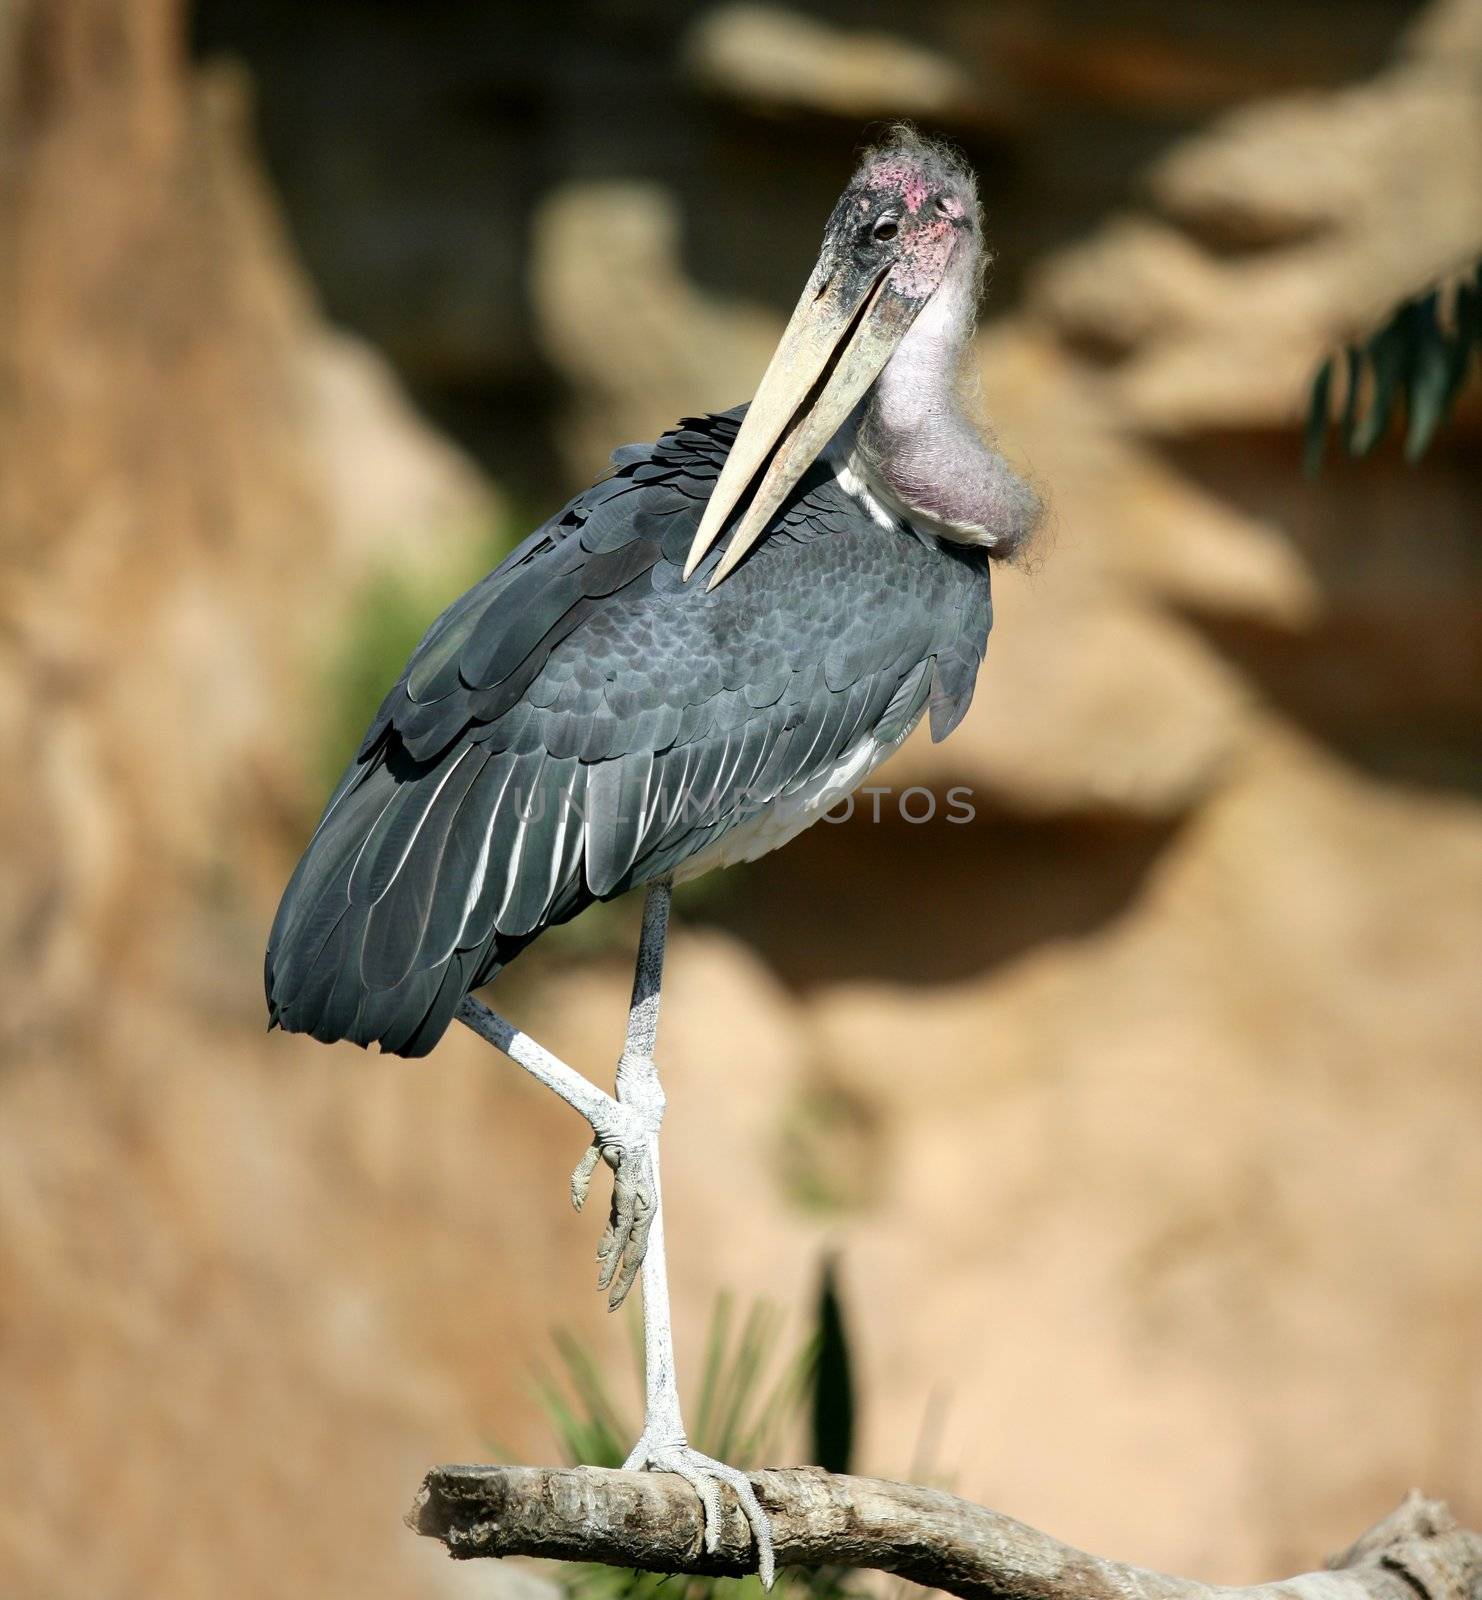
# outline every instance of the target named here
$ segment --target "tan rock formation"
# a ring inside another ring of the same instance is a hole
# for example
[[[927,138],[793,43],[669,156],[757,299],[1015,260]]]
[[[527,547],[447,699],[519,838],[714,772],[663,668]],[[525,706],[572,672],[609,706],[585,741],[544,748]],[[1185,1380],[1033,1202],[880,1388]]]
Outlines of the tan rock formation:
[[[691,1365],[717,1288],[802,1304],[824,1243],[841,1246],[866,1399],[864,1467],[907,1473],[927,1409],[946,1415],[930,1470],[1069,1539],[1166,1568],[1231,1579],[1306,1565],[1421,1483],[1477,1523],[1482,1299],[1475,950],[1482,935],[1482,821],[1472,792],[1437,769],[1476,710],[1476,480],[1443,444],[1414,476],[1385,456],[1302,488],[1287,424],[1310,354],[1418,274],[1475,213],[1471,4],[1432,8],[1402,58],[1373,84],[1244,113],[1176,152],[1152,175],[1154,205],[1043,265],[1032,301],[983,333],[984,407],[1053,500],[1053,536],[1036,571],[1000,575],[998,623],[974,713],[948,745],[912,741],[883,780],[973,786],[975,823],[826,827],[716,892],[675,940],[662,1039],[671,1100],[665,1163],[681,1354]],[[181,15],[164,0],[29,0],[0,12],[0,733],[11,758],[0,781],[0,1300],[0,1589],[129,1597],[486,1593],[499,1575],[449,1566],[397,1520],[430,1460],[552,1453],[525,1383],[554,1323],[574,1324],[623,1369],[627,1340],[591,1290],[598,1217],[573,1217],[563,1198],[584,1126],[468,1036],[417,1066],[261,1034],[262,930],[314,806],[315,660],[364,576],[392,556],[411,581],[460,562],[491,500],[468,463],[411,418],[380,360],[322,327],[245,145],[241,81],[186,70]],[[689,281],[680,203],[664,189],[588,182],[545,197],[529,266],[541,345],[574,396],[570,463],[589,477],[613,444],[747,392],[779,318]],[[565,943],[521,961],[499,998],[536,1035],[599,1076],[619,1047],[627,959]],[[1125,55],[1096,80],[1105,95],[1138,66]]]
[[[1045,266],[1034,298],[1061,330],[1122,355],[1106,382],[1122,415],[1156,432],[1183,433],[1202,428],[1288,426],[1300,415],[1314,367],[1332,345],[1366,331],[1394,302],[1475,256],[1482,233],[1482,26],[1474,0],[1445,0],[1423,16],[1393,66],[1376,78],[1338,93],[1252,103],[1171,152],[1149,175],[1149,194],[1162,217],[1127,219]]]
[[[0,883],[0,1273],[7,1309],[0,1341],[0,1586],[12,1593],[226,1595],[280,1593],[288,1571],[307,1592],[359,1592],[416,1582],[432,1564],[396,1527],[396,1510],[428,1447],[408,1444],[411,1419],[446,1406],[447,1392],[391,1354],[385,1318],[352,1259],[373,1246],[336,1152],[339,1097],[330,1081],[285,1075],[285,1053],[265,1047],[255,978],[263,919],[283,867],[282,835],[303,827],[320,658],[359,583],[394,551],[404,573],[444,571],[495,503],[473,468],[411,416],[376,356],[323,326],[285,244],[246,140],[243,86],[231,73],[199,80],[184,70],[181,12],[156,0],[29,1],[0,18],[0,263],[0,736],[8,753],[0,796],[6,868]],[[343,1448],[365,1471],[341,1491],[315,1496],[316,1463]]]
[[[958,63],[899,34],[859,31],[828,26],[784,7],[734,0],[699,15],[687,31],[682,53],[689,70],[702,85],[761,107],[801,108],[862,122],[883,116],[906,116],[949,121],[979,111],[982,97],[976,82]]]
[[[1049,547],[1031,572],[999,574],[995,631],[973,714],[945,746],[913,738],[880,783],[972,786],[980,818],[967,830],[854,823],[808,836],[721,911],[801,986],[815,1082],[847,1104],[872,1164],[845,1238],[872,1394],[869,1464],[902,1472],[933,1394],[951,1393],[944,1461],[959,1487],[1099,1547],[1227,1579],[1297,1561],[1309,1537],[1331,1545],[1413,1480],[1442,1480],[1462,1504],[1474,1504],[1465,1422],[1482,1402],[1482,1369],[1465,1331],[1482,1317],[1477,1116],[1475,952],[1482,937],[1482,818],[1472,800],[1405,788],[1339,758],[1290,722],[1339,729],[1353,749],[1428,722],[1475,678],[1475,630],[1442,590],[1478,596],[1478,572],[1456,545],[1477,504],[1440,456],[1417,476],[1388,459],[1312,489],[1296,475],[1296,420],[1321,352],[1482,239],[1474,4],[1430,11],[1391,70],[1353,89],[1251,106],[1174,150],[1149,177],[1153,205],[1042,264],[1027,311],[982,336],[984,409],[1051,494]],[[706,1212],[711,1162],[674,1139],[675,1235]],[[655,415],[695,405],[689,373],[645,370]],[[744,349],[711,323],[718,364],[706,402],[725,403]],[[1119,815],[1148,830],[1143,843],[1087,848],[1085,837]],[[728,1176],[748,1217],[773,1213],[741,1162]],[[600,361],[632,372],[625,352],[585,344],[572,376]],[[1227,429],[1183,462],[1158,440]],[[825,1173],[838,1155],[813,1129],[801,1149]],[[796,1101],[774,1135],[796,1157]],[[992,922],[1063,931],[1018,939]],[[1272,447],[1237,428],[1285,433]],[[688,1053],[671,1097],[683,1107]],[[1230,1542],[1230,1506],[1249,1535]],[[1382,602],[1361,573],[1383,571]]]

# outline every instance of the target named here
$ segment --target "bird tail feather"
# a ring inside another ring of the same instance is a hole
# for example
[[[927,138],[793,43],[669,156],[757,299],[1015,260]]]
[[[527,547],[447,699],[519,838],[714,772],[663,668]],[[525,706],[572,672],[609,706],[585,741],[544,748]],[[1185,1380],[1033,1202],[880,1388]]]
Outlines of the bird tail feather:
[[[531,936],[512,939],[489,927],[471,947],[459,944],[468,916],[448,924],[448,909],[468,904],[466,841],[487,822],[468,809],[476,762],[457,763],[442,782],[414,781],[424,776],[382,751],[352,768],[332,799],[282,898],[269,940],[264,973],[270,1026],[306,1033],[323,1042],[343,1040],[414,1058],[427,1054],[444,1034],[465,994],[493,976]]]

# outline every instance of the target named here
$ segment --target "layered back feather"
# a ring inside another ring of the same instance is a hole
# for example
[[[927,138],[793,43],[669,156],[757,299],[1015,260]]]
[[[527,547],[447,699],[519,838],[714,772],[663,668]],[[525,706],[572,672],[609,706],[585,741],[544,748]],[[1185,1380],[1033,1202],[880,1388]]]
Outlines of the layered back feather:
[[[619,450],[612,474],[573,501],[435,621],[385,700],[333,796],[286,890],[269,939],[265,978],[271,1022],[287,1029],[422,1056],[440,1039],[462,999],[539,935],[594,902],[673,871],[742,820],[741,795],[752,808],[797,792],[866,737],[894,740],[929,706],[934,738],[944,737],[969,705],[991,618],[986,561],[871,520],[822,465],[809,471],[765,538],[724,585],[704,592],[718,547],[686,585],[679,574],[742,411],[688,421],[656,443]]]

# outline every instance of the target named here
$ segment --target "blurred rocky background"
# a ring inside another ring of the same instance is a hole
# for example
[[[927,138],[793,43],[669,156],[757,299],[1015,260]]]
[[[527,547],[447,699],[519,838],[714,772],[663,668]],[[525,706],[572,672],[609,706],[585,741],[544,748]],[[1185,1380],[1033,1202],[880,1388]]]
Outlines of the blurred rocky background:
[[[492,1567],[455,1567],[398,1521],[431,1461],[553,1454],[526,1380],[560,1322],[628,1362],[591,1282],[598,1217],[573,1217],[564,1191],[585,1127],[470,1036],[415,1064],[264,1034],[259,957],[272,906],[362,715],[434,609],[600,468],[610,447],[750,392],[869,122],[906,114],[960,142],[981,172],[996,260],[980,343],[983,408],[1054,506],[1037,569],[1003,574],[987,666],[970,720],[944,747],[913,739],[880,781],[973,790],[974,822],[907,825],[891,798],[696,897],[675,940],[665,1014],[666,1161],[681,1358],[690,1368],[717,1289],[804,1305],[825,1249],[841,1250],[864,1395],[863,1469],[898,1476],[925,1465],[962,1491],[1103,1553],[1227,1582],[1300,1568],[1345,1543],[1415,1483],[1482,1521],[1482,499],[1476,395],[1417,470],[1394,446],[1302,479],[1298,419],[1317,359],[1482,241],[1482,6],[1475,0],[932,0],[464,5],[447,0],[9,0],[0,10],[0,1121],[0,1592],[21,1597],[476,1596],[508,1582]],[[627,993],[632,907],[531,953],[499,985],[503,1010],[596,1076],[616,1057]]]

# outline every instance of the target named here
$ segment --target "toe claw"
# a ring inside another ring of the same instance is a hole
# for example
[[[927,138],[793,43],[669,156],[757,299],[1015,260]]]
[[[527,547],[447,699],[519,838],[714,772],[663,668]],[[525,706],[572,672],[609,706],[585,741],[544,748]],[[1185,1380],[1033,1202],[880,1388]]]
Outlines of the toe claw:
[[[743,1478],[742,1483],[737,1486],[738,1497],[751,1528],[758,1554],[758,1574],[764,1589],[771,1590],[775,1577],[775,1557],[772,1543],[770,1519],[762,1508],[751,1483]]]
[[[609,1293],[609,1309],[617,1309],[626,1298],[641,1268],[657,1208],[646,1149],[603,1144],[601,1154],[614,1169],[614,1186],[608,1224],[597,1249],[598,1289]],[[590,1153],[583,1163],[584,1169],[589,1163]]]
[[[635,1198],[634,1211],[620,1252],[615,1250],[607,1259],[609,1266],[616,1262],[621,1264],[611,1287],[610,1308],[615,1310],[626,1297],[636,1279],[646,1254],[654,1213],[643,1194],[639,1192]]]
[[[720,1545],[721,1521],[721,1506],[716,1480],[698,1472],[690,1481],[701,1501],[703,1514],[703,1538],[706,1551],[712,1555],[718,1553]]]
[[[703,1542],[708,1554],[718,1554],[724,1524],[718,1485],[725,1483],[734,1491],[750,1529],[757,1553],[757,1572],[764,1588],[770,1590],[775,1579],[775,1558],[769,1518],[761,1506],[748,1475],[683,1445],[650,1448],[642,1439],[624,1465],[628,1469],[674,1471],[693,1487],[701,1502],[703,1514]]]
[[[601,1147],[595,1140],[589,1147],[573,1171],[570,1183],[570,1193],[573,1207],[578,1213],[582,1210],[588,1195],[592,1176],[596,1166],[601,1157]]]
[[[613,1183],[608,1222],[596,1251],[598,1289],[609,1295],[609,1307],[615,1309],[623,1303],[640,1271],[659,1204],[651,1150],[663,1108],[637,1108],[625,1102],[611,1102],[593,1121],[593,1140],[572,1174],[570,1187],[573,1206],[580,1211],[588,1195],[591,1180],[599,1159],[613,1170]]]

